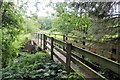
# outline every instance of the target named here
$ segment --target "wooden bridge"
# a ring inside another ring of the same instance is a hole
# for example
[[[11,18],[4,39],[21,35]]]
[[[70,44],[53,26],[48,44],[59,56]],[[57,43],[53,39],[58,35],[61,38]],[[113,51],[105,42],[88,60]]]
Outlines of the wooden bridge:
[[[112,71],[114,73],[118,75],[120,75],[120,68],[119,57],[115,57],[116,59],[116,61],[111,61],[113,60],[108,59],[106,55],[102,56],[101,54],[96,52],[97,48],[96,50],[91,49],[91,47],[87,45],[91,44],[91,41],[87,41],[86,39],[86,46],[84,42],[83,45],[79,45],[79,44],[72,42],[71,44],[71,41],[67,39],[67,38],[64,34],[63,36],[63,40],[59,40],[49,36],[51,35],[49,34],[34,33],[32,34],[33,38],[33,39],[38,45],[39,46],[44,50],[48,51],[50,53],[51,57],[51,59],[55,60],[56,59],[60,61],[60,62],[66,66],[66,69],[68,73],[72,70],[79,74],[80,76],[81,74],[85,77],[83,78],[99,78],[105,80],[107,80],[107,78],[99,73],[100,69],[101,66]],[[120,56],[118,55],[120,54],[116,53],[117,56]],[[68,37],[71,38],[76,38],[74,37]],[[109,54],[108,52],[107,56]]]

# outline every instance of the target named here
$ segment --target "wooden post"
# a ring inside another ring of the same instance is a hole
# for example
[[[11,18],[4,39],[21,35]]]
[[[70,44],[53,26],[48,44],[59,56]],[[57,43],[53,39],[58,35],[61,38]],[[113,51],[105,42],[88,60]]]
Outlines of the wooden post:
[[[41,47],[42,49],[42,34],[40,34],[41,36],[40,41],[41,39],[40,44],[41,42]]]
[[[46,46],[46,38],[44,37],[46,37],[44,33],[43,35],[43,50],[45,50]]]
[[[68,40],[68,38],[66,34],[65,36],[65,40]]]
[[[53,49],[54,45],[53,47],[53,41],[54,39],[55,38],[51,37],[51,58],[53,61],[53,56],[54,54]]]
[[[71,54],[72,44],[71,43],[67,43],[67,49],[66,53],[67,51],[66,62],[66,67],[67,73],[70,73],[70,66],[71,58]]]
[[[65,35],[63,35],[63,41],[65,41]]]
[[[66,41],[66,37],[67,36],[63,35],[63,41]],[[64,52],[66,50],[64,46],[63,47]]]
[[[37,33],[38,35],[38,46],[39,44],[39,33]]]
[[[85,45],[85,39],[87,38],[83,37],[83,43],[82,41],[83,45]]]
[[[48,39],[46,35],[45,36],[45,51],[47,48],[47,39]]]

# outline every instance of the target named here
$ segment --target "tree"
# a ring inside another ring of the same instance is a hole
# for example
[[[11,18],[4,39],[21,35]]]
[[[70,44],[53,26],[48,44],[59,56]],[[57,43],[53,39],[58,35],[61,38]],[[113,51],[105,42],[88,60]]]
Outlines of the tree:
[[[56,12],[57,18],[59,20],[53,21],[53,27],[57,26],[55,27],[60,31],[65,34],[71,33],[76,30],[76,31],[83,32],[84,32],[86,28],[87,31],[87,27],[89,27],[91,23],[90,24],[90,19],[88,18],[86,14],[80,15],[78,10],[75,9],[70,7],[69,4],[68,5],[65,1],[64,3],[60,3],[56,4],[56,8],[57,14]]]
[[[24,19],[26,24],[25,25],[26,29],[26,33],[36,32],[40,31],[41,24],[39,24],[38,16],[34,14],[30,17],[28,17]]]
[[[57,12],[56,14],[57,18],[57,21],[53,21],[53,26],[55,27],[56,25],[57,30],[58,30],[64,33],[73,33],[79,37],[79,36],[84,37],[86,36],[86,38],[94,40],[104,41],[115,38],[118,38],[120,33],[119,34],[120,29],[119,25],[120,25],[119,19],[120,21],[119,15],[120,17],[120,12],[116,11],[117,9],[117,4],[118,6],[120,2],[82,2],[78,1],[76,2],[68,1],[67,1],[62,3],[57,3],[55,8]]]
[[[52,17],[40,17],[39,16],[38,21],[41,26],[40,27],[41,30],[48,30],[52,28],[51,24],[52,26]]]
[[[87,36],[92,39],[94,40],[98,40],[103,41],[108,40],[113,38],[117,38],[120,36],[118,36],[120,28],[119,29],[120,22],[119,24],[120,17],[119,19],[120,13],[120,12],[116,11],[117,5],[119,5],[120,2],[71,2],[70,5],[76,9],[79,10],[81,10],[80,13],[87,13],[91,19],[92,23],[91,27],[88,27]]]
[[[6,67],[10,60],[11,60],[15,57],[17,56],[17,51],[18,51],[15,47],[14,49],[13,42],[17,40],[17,36],[20,34],[23,34],[24,32],[24,26],[23,28],[24,21],[22,15],[21,15],[19,10],[18,9],[14,4],[13,2],[3,2],[3,5],[1,9],[2,9],[2,27],[0,27],[0,29],[2,32],[2,57],[3,57],[2,61],[2,65],[4,65],[1,67]]]

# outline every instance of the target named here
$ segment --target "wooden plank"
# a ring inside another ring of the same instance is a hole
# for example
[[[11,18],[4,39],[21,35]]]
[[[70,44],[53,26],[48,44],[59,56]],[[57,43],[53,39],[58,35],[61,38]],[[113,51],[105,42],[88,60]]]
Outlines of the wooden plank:
[[[63,36],[63,34],[58,34],[54,33],[50,35],[58,35]]]
[[[87,72],[86,73],[83,69],[79,68],[80,67],[75,64],[75,63],[71,62],[71,69],[80,76],[85,80],[91,79],[92,80],[92,76],[90,76]]]
[[[104,42],[100,42],[91,40],[79,38],[74,36],[75,37],[71,36],[66,36],[66,37],[79,40],[91,43],[100,44],[105,45],[103,46],[110,45],[115,45],[107,42],[106,43]]]
[[[115,62],[108,59],[99,55],[95,54],[92,52],[88,51],[84,49],[79,48],[75,46],[73,46],[72,49],[72,50],[73,50],[78,53],[79,53],[84,56],[91,59],[92,60],[97,62],[101,65],[111,70],[120,75],[120,63]],[[67,68],[69,73],[70,68],[69,67],[71,66],[67,66],[70,65],[70,60],[71,58],[73,62],[79,63],[80,65],[81,61],[79,59],[78,62],[74,60],[78,59],[76,58],[73,59],[74,56],[75,58],[75,55],[72,56],[72,58],[70,57],[71,55],[70,54],[71,54],[70,51],[71,53],[71,49],[67,49],[67,52],[70,53],[68,58],[66,59],[66,63],[68,64],[65,64],[65,63],[59,56],[55,54],[55,55],[60,61],[61,62],[65,65],[67,65],[66,66],[66,70]],[[49,44],[51,42],[47,41],[46,40],[47,37],[51,38],[48,36],[46,37],[45,34],[42,34],[41,37],[43,35],[43,44],[44,46],[42,47],[46,47],[46,42],[47,43]],[[66,42],[61,41],[56,39],[53,40],[58,44],[62,45],[63,46],[67,46]],[[63,54],[64,53],[63,50],[57,47],[58,48],[55,48],[57,51],[61,53],[65,56],[67,55]],[[35,34],[38,39],[39,37],[39,35],[38,37],[36,32]],[[47,47],[50,51],[51,49],[47,46]],[[55,53],[52,51],[51,51],[51,53]],[[96,73],[94,74],[93,72],[93,75],[96,75]],[[53,56],[54,54],[51,55]],[[53,49],[53,46],[52,47]]]
[[[65,58],[67,53],[60,48],[56,46],[53,48],[55,49],[59,52],[64,56],[65,56]]]
[[[70,54],[77,59],[84,63],[88,66],[97,71],[101,70],[100,69],[100,67],[90,62],[89,62],[82,58],[82,56],[75,53]],[[79,64],[78,63],[78,65],[79,65]]]
[[[80,38],[75,37],[71,36],[66,36],[66,37],[79,40]]]
[[[50,41],[47,41],[46,39],[46,44],[47,42],[50,46],[51,45]]]
[[[80,48],[73,46],[72,45],[72,49],[76,52],[79,53],[84,56],[91,59],[91,60],[95,61],[99,64],[113,71],[118,74],[120,74],[120,63],[115,62],[106,58],[99,55],[95,54],[94,53]]]
[[[82,39],[80,40],[83,41],[90,43],[98,44],[102,45],[101,44],[104,46],[108,45],[113,46],[115,45],[107,42],[106,43],[102,42],[95,41],[86,39]],[[77,36],[72,37],[74,36],[68,36],[67,34],[67,36],[63,34],[51,34],[54,35],[59,35],[67,37],[73,39],[80,39],[80,38],[75,37]]]
[[[53,45],[59,47],[59,48],[63,48],[64,47],[60,44],[54,42]]]
[[[66,64],[60,57],[57,57],[59,56],[54,53],[54,55],[63,65],[67,65]]]
[[[91,68],[80,61],[73,57],[71,57],[71,59],[73,62],[74,63],[78,65],[80,69],[83,69],[86,73],[87,71],[87,74],[91,75],[93,79],[94,78],[97,78],[101,80],[108,80],[106,78],[95,71]],[[74,69],[73,68],[73,70],[74,70]]]
[[[85,39],[81,39],[76,37],[68,36],[66,37],[73,39],[78,39],[82,41],[86,41],[84,42],[89,43],[95,44],[99,46],[103,46],[105,50],[109,53],[109,51],[107,49],[111,50],[110,46],[117,46],[115,44],[107,42],[100,42],[91,40]],[[102,49],[101,49],[101,50],[105,51]],[[99,49],[98,53],[100,51]],[[73,42],[72,41],[72,43],[73,43]],[[88,47],[88,46],[87,45],[87,47]],[[85,48],[86,48],[86,47],[85,46]],[[109,57],[109,54],[108,55]]]
[[[55,42],[63,46],[67,46],[66,42],[60,40],[54,39]]]
[[[97,49],[91,47],[86,45],[82,45],[75,42],[69,41],[66,42],[70,42],[74,45],[80,48],[85,48],[87,50],[91,50],[89,51],[93,52],[97,54],[103,55],[108,58],[110,58],[111,54],[110,52],[104,50],[104,51],[100,49],[97,48]],[[105,52],[107,54],[104,54]],[[103,53],[103,54],[102,54],[102,53]]]
[[[51,51],[50,47],[48,46],[45,47],[50,51]]]
[[[47,35],[45,36],[50,39],[51,39],[51,37]]]

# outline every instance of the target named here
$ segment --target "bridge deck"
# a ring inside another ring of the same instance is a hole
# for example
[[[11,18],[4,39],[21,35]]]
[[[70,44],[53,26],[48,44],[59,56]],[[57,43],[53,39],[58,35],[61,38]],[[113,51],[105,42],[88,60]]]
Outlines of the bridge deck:
[[[92,78],[94,77],[90,74],[89,74],[83,69],[79,67],[75,64],[72,62],[71,63],[71,69],[75,70],[76,72],[84,76],[84,78]],[[55,54],[61,58],[65,63],[66,61],[66,57],[64,56],[56,50],[54,49]],[[40,38],[38,42],[38,39],[31,39],[34,40],[38,45],[39,47],[40,45],[41,41]],[[54,55],[53,58],[56,63],[61,63]],[[50,47],[49,43],[48,45],[47,43],[48,47]],[[47,51],[49,54],[51,53],[47,50]]]

